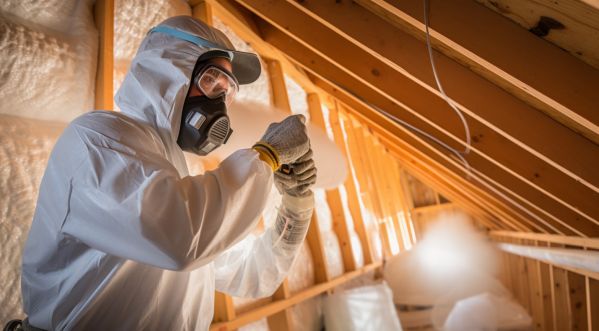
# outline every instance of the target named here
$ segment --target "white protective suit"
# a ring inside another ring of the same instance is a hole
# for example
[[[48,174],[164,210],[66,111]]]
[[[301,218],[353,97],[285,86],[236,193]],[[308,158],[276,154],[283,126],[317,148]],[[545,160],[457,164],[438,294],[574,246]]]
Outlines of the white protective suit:
[[[49,330],[207,330],[213,316],[213,297],[215,289],[236,296],[258,297],[271,295],[285,277],[300,245],[273,245],[280,232],[270,228],[260,237],[241,242],[258,222],[272,184],[272,171],[253,149],[240,150],[229,157],[215,170],[200,176],[189,176],[183,154],[176,142],[182,109],[196,60],[204,50],[191,43],[158,33],[151,33],[143,42],[115,99],[123,113],[99,111],[86,114],[74,120],[64,132],[54,148],[41,184],[36,212],[23,255],[22,288],[25,310],[32,326]],[[283,206],[288,206],[290,213],[312,212],[313,198],[283,196]],[[202,35],[207,27],[184,18],[167,19],[163,24]]]

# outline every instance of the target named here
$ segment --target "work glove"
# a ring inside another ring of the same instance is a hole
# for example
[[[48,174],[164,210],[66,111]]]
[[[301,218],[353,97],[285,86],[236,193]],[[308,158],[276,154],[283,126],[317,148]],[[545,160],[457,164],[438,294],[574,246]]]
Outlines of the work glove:
[[[314,162],[312,158],[313,154],[310,148],[307,153],[306,153],[295,162],[291,164],[285,164],[278,170],[274,174],[274,182],[278,190],[282,195],[286,194],[296,197],[302,197],[308,195],[310,192],[310,188],[315,184],[317,176],[317,170]]]
[[[260,153],[260,158],[270,164],[274,171],[278,170],[282,164],[291,164],[295,162],[301,157],[307,153],[310,148],[309,140],[305,123],[306,119],[303,115],[292,115],[283,120],[282,122],[270,124],[262,138],[252,147]]]

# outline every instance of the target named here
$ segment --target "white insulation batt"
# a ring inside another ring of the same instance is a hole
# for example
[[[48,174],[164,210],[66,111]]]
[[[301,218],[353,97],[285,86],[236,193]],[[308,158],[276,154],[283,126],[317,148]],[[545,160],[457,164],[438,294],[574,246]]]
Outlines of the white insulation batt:
[[[0,307],[0,324],[14,318],[24,317],[21,306],[20,279],[20,270],[22,251],[32,220],[40,182],[52,147],[65,125],[59,122],[40,121],[4,115],[0,115],[0,243],[1,247],[0,254],[0,296],[2,303]]]
[[[98,36],[94,25],[91,0],[50,0],[46,1],[24,0],[2,0],[0,4],[0,101],[0,113],[46,120],[69,121],[78,115],[93,109]]]

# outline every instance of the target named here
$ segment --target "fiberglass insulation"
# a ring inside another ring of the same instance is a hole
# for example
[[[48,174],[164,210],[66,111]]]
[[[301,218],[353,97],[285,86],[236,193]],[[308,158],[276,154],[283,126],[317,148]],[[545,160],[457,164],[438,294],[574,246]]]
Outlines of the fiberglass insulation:
[[[38,119],[68,122],[76,116],[93,109],[98,36],[94,24],[92,12],[92,0],[78,0],[28,1],[13,0],[0,2],[0,101],[0,113]]]
[[[3,299],[0,311],[0,322],[5,322],[12,318],[23,318],[20,290],[20,269],[22,249],[32,220],[40,182],[53,145],[67,122],[75,117],[92,109],[94,101],[94,87],[97,52],[97,32],[94,25],[91,0],[52,0],[46,1],[24,0],[0,1],[0,101],[0,186],[2,199],[0,199],[0,236],[2,269],[1,270],[0,295]]]
[[[20,271],[22,250],[29,230],[37,198],[39,185],[52,147],[65,125],[59,122],[39,121],[0,114],[0,197],[0,242],[2,246],[0,260],[2,267],[0,271],[0,295],[2,302],[0,309],[0,323],[4,323],[13,318],[19,318],[24,316],[21,308]]]

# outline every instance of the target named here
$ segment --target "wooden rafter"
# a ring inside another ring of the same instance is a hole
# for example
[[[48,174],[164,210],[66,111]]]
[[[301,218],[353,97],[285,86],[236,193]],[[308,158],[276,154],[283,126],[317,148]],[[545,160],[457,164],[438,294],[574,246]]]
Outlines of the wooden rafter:
[[[506,166],[484,153],[473,153],[468,156],[468,161],[477,169],[488,174],[526,200],[532,202],[542,211],[547,210],[553,218],[549,217],[546,221],[556,230],[566,233],[580,232],[591,235],[599,231],[595,217],[597,206],[593,206],[588,196],[598,195],[588,187],[568,176],[564,176],[564,172],[546,164],[535,155],[530,155],[519,146],[499,135],[481,126],[474,131],[484,129],[487,134],[487,145],[481,144],[510,167]],[[306,15],[302,19],[303,24],[297,24],[297,17],[303,13],[294,6],[277,3],[277,6],[269,6],[268,14],[261,11],[263,5],[262,1],[240,1],[274,23],[280,19],[279,15],[292,13],[295,20],[286,19],[283,25],[279,25],[285,32],[262,20],[256,21],[265,39],[305,66],[326,74],[330,80],[332,75],[326,71],[336,71],[332,80],[338,82],[346,88],[349,84],[353,84],[351,90],[370,101],[379,105],[400,117],[406,117],[405,109],[397,104],[397,98],[390,100],[379,91],[383,86],[375,88],[364,78],[355,77],[355,72],[348,72],[349,69],[364,70],[354,66],[364,66],[371,54],[364,54],[364,59],[352,62],[336,63],[348,54],[356,55],[348,49],[352,49],[359,53],[360,49],[347,43],[347,50],[335,43],[335,49],[328,48],[330,52],[341,52],[344,56],[338,55],[331,64],[331,53],[324,58],[323,51],[327,50],[326,44],[314,39],[306,40],[314,36],[324,39],[334,38],[327,29],[315,30],[319,22]],[[392,76],[396,81],[385,85],[397,86],[401,77],[394,75],[392,71],[378,72],[379,76]],[[590,156],[578,164],[587,164],[587,169],[592,163],[593,154],[596,150],[593,144],[582,138],[594,147],[588,150]],[[558,125],[554,134],[563,134],[570,139],[576,139],[576,133],[560,130]],[[538,164],[535,170],[540,169],[536,174],[539,178],[527,179],[523,176],[531,177],[531,164]],[[443,134],[428,123],[422,123],[426,130]],[[426,103],[429,98],[421,96],[419,100]],[[307,27],[313,30],[309,33],[301,29]],[[309,43],[317,43],[319,47],[317,54],[315,46]],[[519,108],[526,109],[526,105],[520,104]],[[534,109],[530,109],[530,115],[535,114]],[[582,148],[575,143],[572,148]],[[513,158],[518,158],[520,162],[513,162]],[[409,92],[420,93],[418,89]],[[430,114],[434,118],[440,115]],[[289,39],[290,35],[297,40]],[[370,72],[363,75],[374,75]],[[565,160],[560,155],[559,160]],[[412,117],[411,121],[418,120]],[[311,24],[306,24],[307,19]]]
[[[584,135],[599,144],[599,114],[596,110],[599,99],[599,94],[595,92],[599,87],[599,71],[586,64],[530,33],[526,33],[513,24],[504,20],[496,14],[470,0],[457,1],[430,1],[430,16],[435,18],[430,29],[431,43],[436,50],[457,61],[536,108]],[[420,40],[425,40],[425,28],[423,14],[423,1],[371,0],[357,0],[358,3],[397,27]]]
[[[114,0],[98,0],[94,6],[94,17],[97,28],[99,32],[99,40],[98,59],[95,84],[95,99],[94,108],[98,110],[113,110],[113,91],[114,43],[113,39],[114,31]]]

